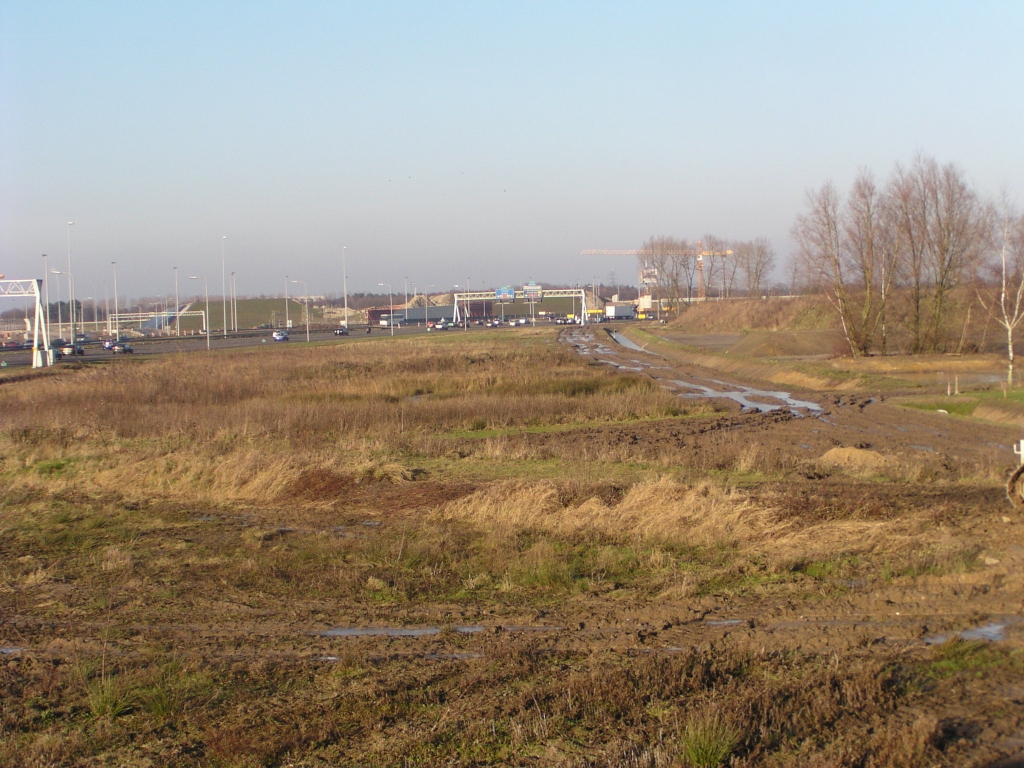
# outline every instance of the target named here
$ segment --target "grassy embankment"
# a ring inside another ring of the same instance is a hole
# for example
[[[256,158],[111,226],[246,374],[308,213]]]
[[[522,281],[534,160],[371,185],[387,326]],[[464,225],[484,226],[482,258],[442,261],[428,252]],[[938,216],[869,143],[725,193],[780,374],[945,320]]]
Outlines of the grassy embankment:
[[[740,300],[693,305],[665,327],[642,324],[625,324],[626,333],[653,351],[678,361],[700,365],[709,369],[787,386],[819,390],[911,394],[937,394],[959,379],[962,392],[1000,392],[1006,369],[1003,350],[959,356],[936,354],[908,355],[896,353],[896,341],[891,342],[890,354],[852,358],[837,325],[835,312],[821,296],[761,301]],[[1018,423],[1024,413],[1009,402],[990,412],[983,408],[977,417]]]
[[[41,651],[0,665],[0,765],[85,764],[92,757],[117,765],[255,766],[318,759],[333,764],[533,764],[717,765],[734,754],[734,765],[878,764],[911,766],[935,753],[936,719],[889,719],[941,675],[1018,665],[1015,655],[971,647],[906,663],[851,656],[841,667],[814,653],[697,646],[672,655],[629,655],[545,646],[529,636],[511,637],[481,658],[368,657],[352,649],[336,663],[316,663],[325,646],[306,633],[332,623],[484,621],[602,603],[652,605],[716,594],[770,596],[843,593],[842,578],[899,564],[896,579],[960,569],[974,555],[926,514],[880,519],[802,519],[791,510],[769,507],[733,487],[730,473],[779,472],[778,463],[746,453],[739,439],[711,459],[667,445],[637,453],[619,444],[588,442],[586,429],[704,417],[706,406],[685,405],[646,379],[591,365],[562,348],[546,330],[478,339],[455,336],[132,360],[62,370],[1,386],[0,609],[19,621],[2,625],[3,641]],[[714,483],[704,479],[709,460],[726,469]],[[566,438],[537,445],[527,438],[541,431]],[[467,640],[447,629],[441,639],[456,648]]]

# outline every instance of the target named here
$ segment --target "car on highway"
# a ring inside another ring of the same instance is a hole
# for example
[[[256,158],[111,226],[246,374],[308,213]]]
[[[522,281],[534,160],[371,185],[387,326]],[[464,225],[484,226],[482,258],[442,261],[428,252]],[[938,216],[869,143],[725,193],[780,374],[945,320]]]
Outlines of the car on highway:
[[[86,353],[84,347],[80,344],[73,344],[68,343],[60,347],[60,351],[63,356],[82,356]]]
[[[110,349],[113,354],[132,354],[134,351],[132,347],[129,343],[122,341],[114,342],[110,348]]]
[[[272,335],[272,339],[275,341],[289,341],[290,338],[288,332],[280,330],[275,330]]]
[[[349,336],[349,329],[346,327],[342,327],[334,330],[334,335],[339,336]]]

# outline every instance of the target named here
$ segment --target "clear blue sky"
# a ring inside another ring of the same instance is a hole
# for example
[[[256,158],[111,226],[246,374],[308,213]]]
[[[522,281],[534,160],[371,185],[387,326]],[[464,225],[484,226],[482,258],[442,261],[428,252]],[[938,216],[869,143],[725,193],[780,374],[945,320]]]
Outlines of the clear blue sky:
[[[207,274],[219,294],[221,235],[241,293],[282,292],[285,274],[308,281],[312,292],[341,292],[341,247],[348,246],[349,290],[378,290],[377,283],[449,286],[599,279],[637,280],[632,259],[580,257],[583,248],[636,248],[647,236],[771,238],[783,258],[792,248],[788,233],[807,190],[829,178],[844,187],[862,166],[882,176],[920,151],[960,165],[983,193],[1024,195],[1024,2],[728,2],[610,3],[574,2],[278,2],[49,2],[9,0],[0,4],[0,271],[11,277],[42,276],[41,254],[66,267],[69,219],[79,297],[100,293],[115,260],[121,295],[173,293],[173,274]]]

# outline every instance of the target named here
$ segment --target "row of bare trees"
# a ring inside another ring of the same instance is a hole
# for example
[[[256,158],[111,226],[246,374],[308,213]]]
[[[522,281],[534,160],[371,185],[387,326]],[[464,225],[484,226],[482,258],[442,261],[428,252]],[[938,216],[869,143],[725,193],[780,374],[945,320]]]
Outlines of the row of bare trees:
[[[701,291],[698,256],[702,265],[704,295],[726,297],[737,295],[760,296],[775,264],[775,252],[769,240],[761,237],[751,241],[731,242],[708,234],[701,241],[691,242],[665,236],[649,238],[643,245],[638,260],[654,281],[659,298],[666,299],[677,311],[684,301],[689,301],[699,296]]]
[[[845,196],[830,181],[807,193],[806,211],[798,217],[792,231],[799,246],[796,267],[810,288],[823,292],[835,309],[851,351],[855,356],[888,351],[893,332],[899,335],[901,347],[912,354],[961,348],[976,308],[1007,331],[1008,356],[1012,367],[1014,331],[1024,319],[1024,220],[1004,199],[998,204],[984,201],[954,164],[940,166],[934,159],[918,155],[908,167],[898,163],[887,182],[880,184],[869,171],[861,171]]]

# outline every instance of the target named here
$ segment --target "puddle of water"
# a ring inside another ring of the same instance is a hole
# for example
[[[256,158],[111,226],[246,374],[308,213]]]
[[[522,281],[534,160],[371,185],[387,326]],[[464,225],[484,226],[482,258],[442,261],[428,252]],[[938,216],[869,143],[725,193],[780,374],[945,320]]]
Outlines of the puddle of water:
[[[371,520],[362,521],[358,524],[367,527],[379,527],[382,525],[381,521]]]
[[[770,412],[780,410],[782,405],[761,403],[749,400],[744,393],[737,391],[719,391],[703,385],[691,384],[676,379],[675,383],[681,388],[693,389],[697,390],[702,394],[690,394],[685,396],[697,398],[703,397],[712,398],[723,398],[730,399],[738,403],[741,407],[754,409],[760,412]]]
[[[720,620],[707,620],[704,622],[706,626],[732,626],[744,624],[746,620],[740,619],[724,619]]]
[[[911,444],[909,447],[920,451],[933,453],[935,450],[932,446]]]
[[[511,625],[498,627],[502,630],[508,632],[533,632],[560,631],[566,628],[552,625],[548,626]]]
[[[807,444],[800,443],[799,445],[798,443],[798,447],[807,450],[812,450],[812,446],[811,446]]]
[[[425,656],[426,659],[433,660],[466,660],[482,658],[482,654],[472,653],[432,653]]]
[[[777,411],[783,408],[805,410],[809,412],[819,413],[823,411],[822,407],[814,402],[798,400],[790,396],[789,392],[761,390],[729,384],[718,380],[709,380],[713,383],[723,387],[734,387],[730,389],[717,390],[701,384],[684,382],[676,379],[674,383],[681,388],[698,390],[701,394],[685,395],[691,397],[726,398],[738,403],[742,408],[749,408],[764,413]],[[750,398],[763,398],[779,401],[783,404],[761,402]]]
[[[192,518],[193,521],[202,522],[210,522],[216,520],[216,518],[212,516],[196,516]]]
[[[387,627],[373,628],[339,627],[315,633],[321,636],[332,637],[351,637],[374,636],[403,637],[419,637],[439,634],[441,630],[436,627],[412,628]]]
[[[1002,623],[989,623],[987,625],[950,634],[937,635],[925,638],[924,643],[931,645],[942,644],[954,637],[958,637],[963,640],[982,640],[994,642],[1005,640],[1004,632],[1006,628],[1006,624]]]
[[[991,623],[981,627],[969,630],[962,631],[959,636],[965,640],[977,640],[1000,641],[1004,639],[1005,624]]]
[[[395,637],[421,637],[439,634],[442,630],[438,627],[338,627],[314,633],[321,636],[340,637],[382,636]],[[487,627],[480,625],[459,625],[451,628],[456,632],[463,634],[475,634],[487,631]],[[548,627],[544,626],[536,627],[515,625],[503,627],[504,631],[538,631],[562,629],[564,627]]]
[[[618,332],[610,332],[609,336],[619,344],[634,351],[641,352],[646,352],[644,349],[620,333]]]
[[[26,649],[19,647],[0,647],[0,654],[5,655],[13,655],[18,654],[26,650]]]

